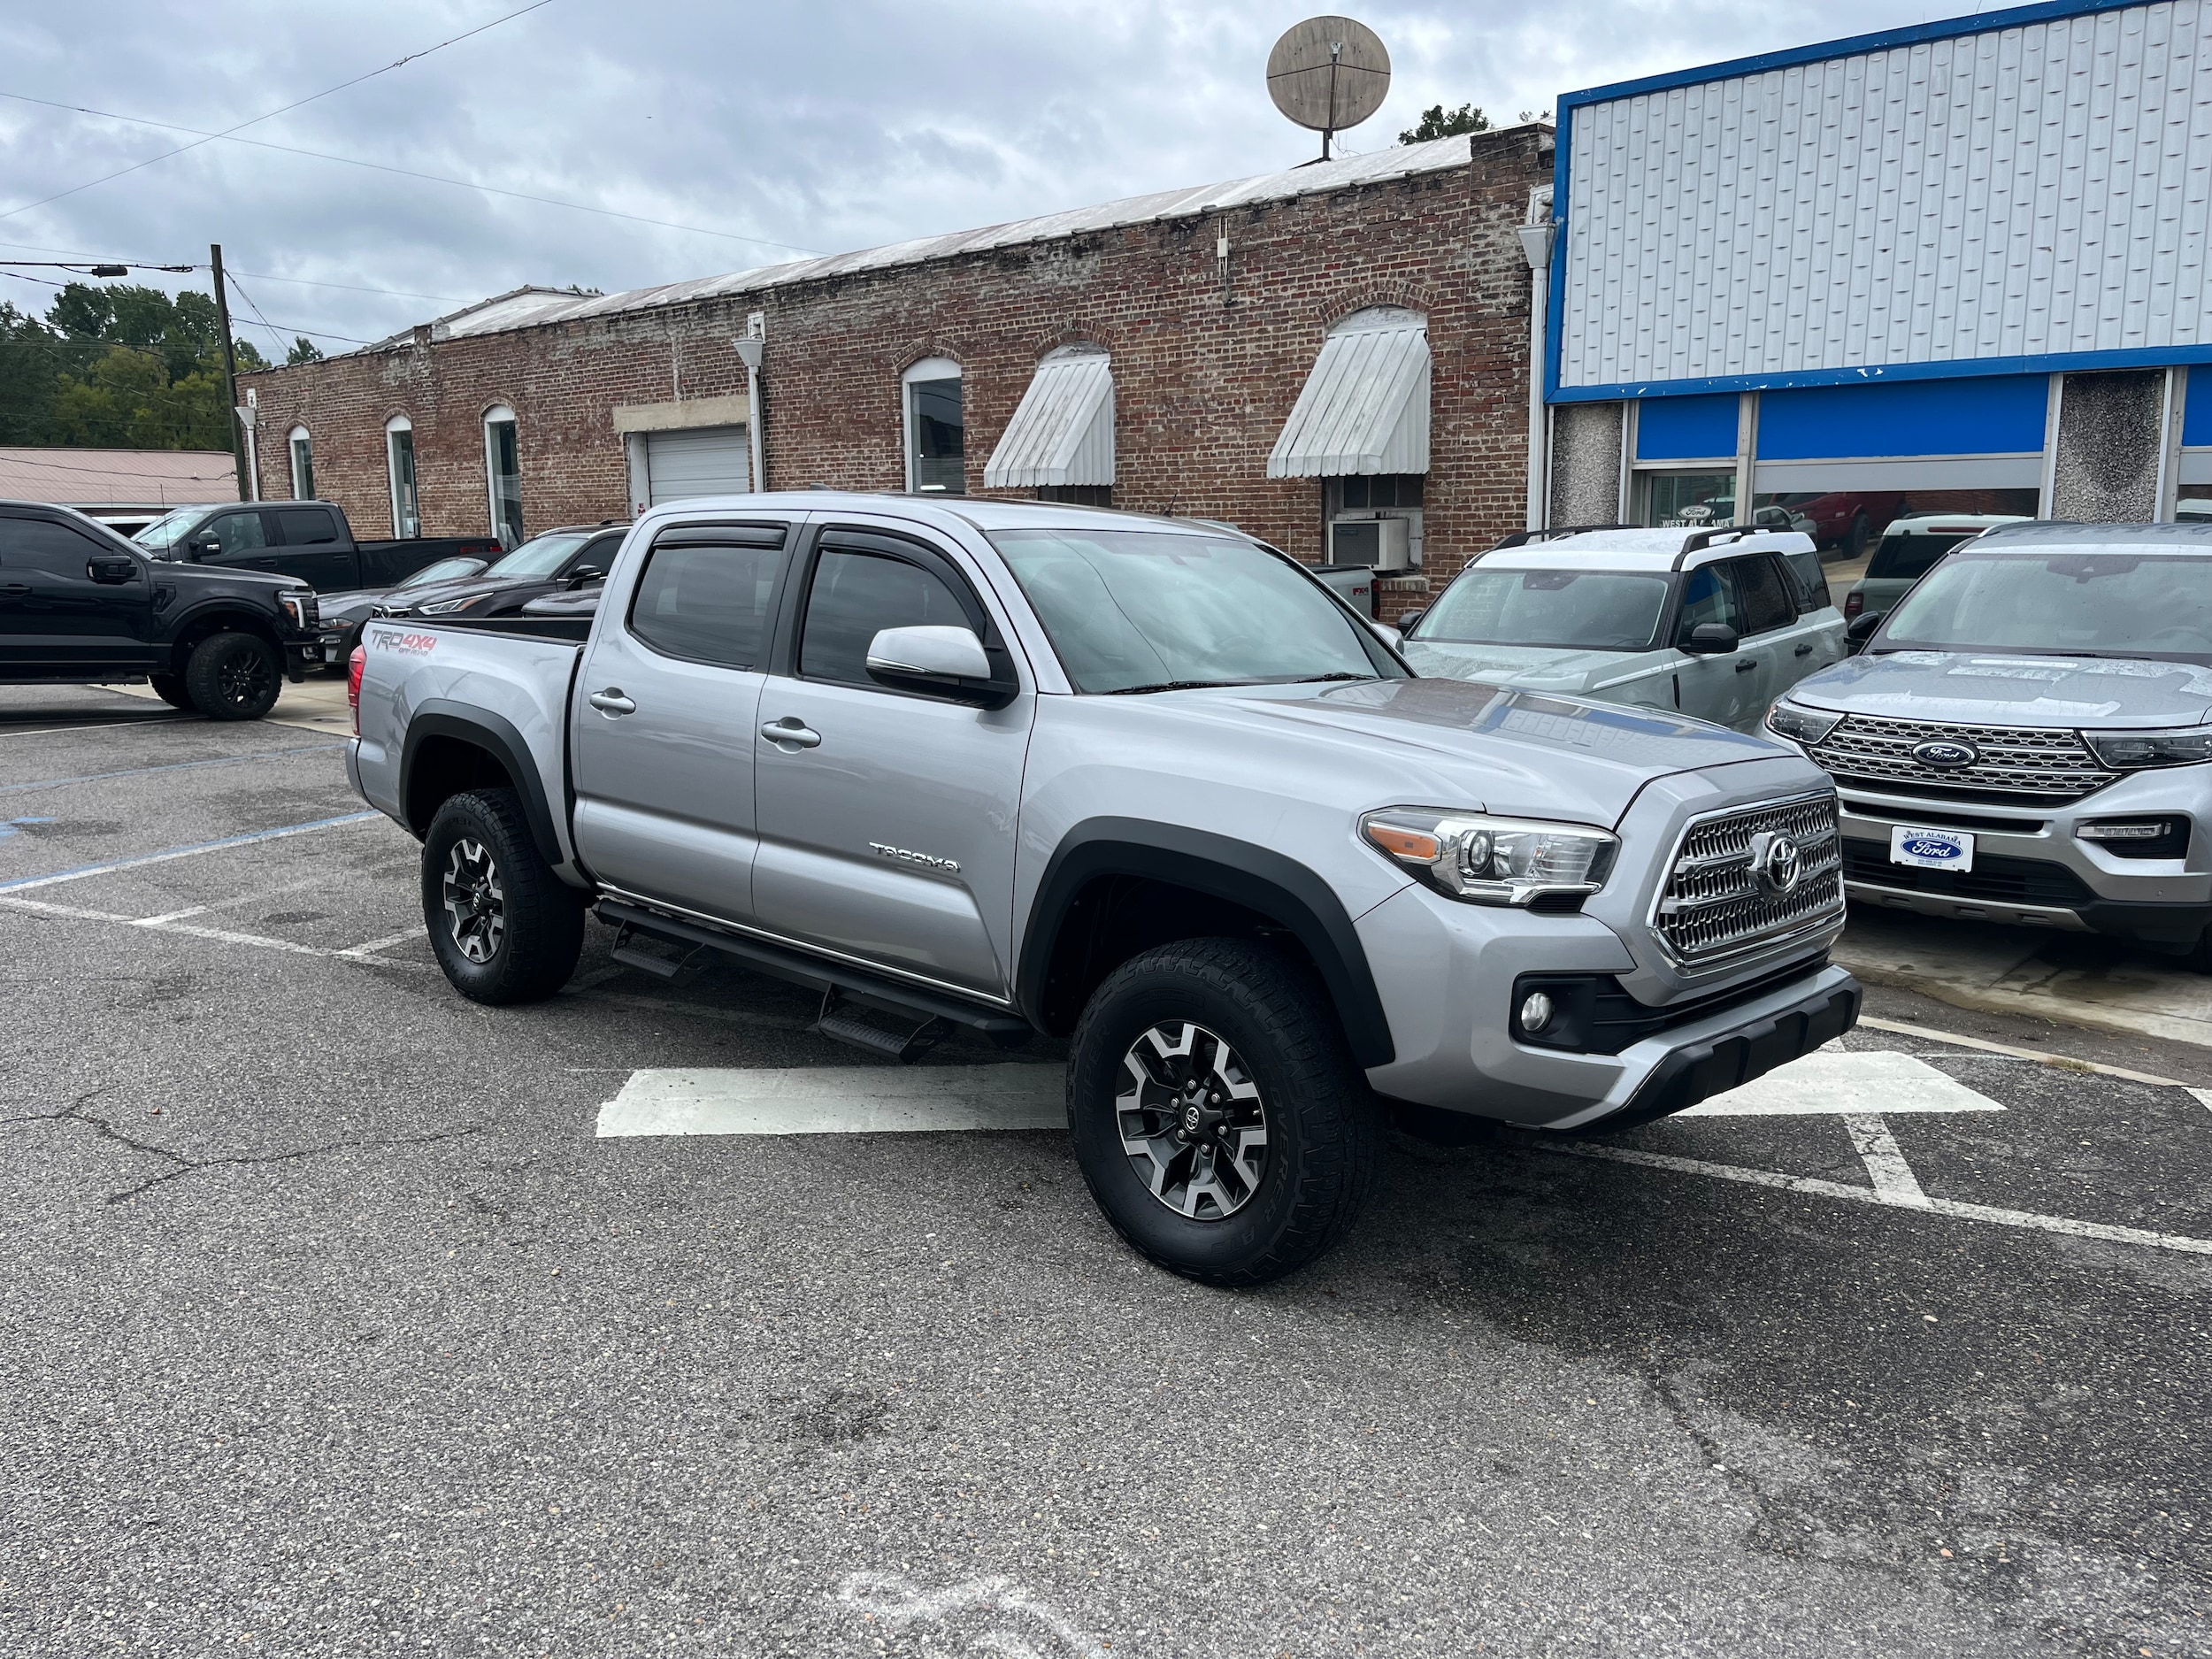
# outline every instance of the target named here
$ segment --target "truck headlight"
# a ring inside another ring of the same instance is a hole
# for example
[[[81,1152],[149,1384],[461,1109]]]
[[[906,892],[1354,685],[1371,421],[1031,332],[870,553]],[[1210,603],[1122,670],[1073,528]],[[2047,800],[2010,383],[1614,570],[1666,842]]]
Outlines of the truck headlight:
[[[1776,702],[1769,710],[1765,723],[1770,730],[1778,735],[1810,746],[1824,741],[1844,717],[1842,713],[1814,709],[1785,698]]]
[[[2184,728],[2127,732],[2082,732],[2080,735],[2102,765],[2114,770],[2132,770],[2212,762],[2212,726]]]
[[[1548,896],[1580,897],[1598,891],[1609,872],[1619,843],[1611,833],[1587,826],[1510,818],[1438,809],[1394,808],[1364,814],[1359,823],[1367,841],[1441,893],[1463,902],[1525,907]]]
[[[467,610],[491,595],[484,594],[479,594],[457,598],[426,603],[418,608],[417,614],[426,616],[451,614]]]
[[[317,595],[311,590],[280,592],[276,597],[279,606],[297,632],[312,632],[319,626],[319,621]]]

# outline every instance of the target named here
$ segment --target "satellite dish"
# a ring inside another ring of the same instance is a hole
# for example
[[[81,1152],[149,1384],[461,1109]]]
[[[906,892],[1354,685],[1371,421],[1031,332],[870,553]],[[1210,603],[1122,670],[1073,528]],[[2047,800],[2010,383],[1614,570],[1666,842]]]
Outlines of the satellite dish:
[[[1388,91],[1391,72],[1388,53],[1375,33],[1352,18],[1322,15],[1294,25],[1278,40],[1270,54],[1266,73],[1270,94],[1279,111],[1294,123],[1324,134],[1322,159],[1328,159],[1332,135],[1367,119],[1379,108]]]

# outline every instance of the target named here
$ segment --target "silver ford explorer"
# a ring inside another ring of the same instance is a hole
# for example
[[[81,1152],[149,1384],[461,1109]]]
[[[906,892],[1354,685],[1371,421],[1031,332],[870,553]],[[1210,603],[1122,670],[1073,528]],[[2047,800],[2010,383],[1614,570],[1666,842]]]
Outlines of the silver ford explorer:
[[[1295,562],[1231,530],[1065,506],[815,493],[693,500],[646,513],[627,534],[591,618],[372,620],[353,670],[359,729],[348,767],[363,795],[423,840],[421,902],[432,946],[455,989],[488,1004],[549,997],[577,964],[588,911],[616,931],[615,960],[665,977],[718,955],[818,991],[820,1035],[903,1060],[956,1031],[1011,1047],[1040,1034],[1067,1039],[1074,1154],[1105,1214],[1138,1250],[1210,1283],[1250,1284],[1294,1268],[1341,1233],[1372,1182],[1381,1105],[1560,1131],[1620,1125],[1676,1111],[1791,1060],[1850,1027],[1859,990],[1825,956],[1843,917],[1832,786],[1790,746],[1672,714],[1411,674],[1378,630]]]
[[[1768,729],[1796,741],[1833,776],[1840,794],[1847,890],[1855,900],[1955,918],[2111,933],[2187,956],[2200,970],[2212,966],[2212,525],[2079,525],[2041,522],[1999,526],[1962,544],[1910,589],[1856,657],[1806,680],[1771,708]]]

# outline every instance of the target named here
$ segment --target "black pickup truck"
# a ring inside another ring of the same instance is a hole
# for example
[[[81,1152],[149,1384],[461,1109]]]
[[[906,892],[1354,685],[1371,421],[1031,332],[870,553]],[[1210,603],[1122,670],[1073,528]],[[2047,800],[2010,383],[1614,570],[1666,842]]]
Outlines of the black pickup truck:
[[[206,564],[163,561],[81,513],[48,504],[0,500],[0,683],[115,683],[146,679],[171,705],[220,720],[259,718],[275,703],[284,673],[299,678],[319,636],[318,601],[312,588],[288,576]]]
[[[157,559],[288,576],[326,593],[388,588],[435,560],[451,557],[497,559],[504,549],[496,535],[357,541],[343,510],[330,502],[231,503],[179,507],[135,534],[136,543]]]

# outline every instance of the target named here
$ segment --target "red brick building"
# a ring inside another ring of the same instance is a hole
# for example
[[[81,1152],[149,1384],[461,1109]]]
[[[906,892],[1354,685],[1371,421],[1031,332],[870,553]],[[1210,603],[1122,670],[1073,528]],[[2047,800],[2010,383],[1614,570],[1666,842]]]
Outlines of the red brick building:
[[[341,503],[365,534],[523,530],[630,515],[657,500],[749,488],[757,449],[768,488],[934,488],[982,495],[1048,495],[1229,520],[1311,561],[1326,557],[1330,522],[1402,519],[1405,528],[1337,531],[1344,563],[1405,542],[1419,572],[1438,579],[1526,519],[1532,275],[1517,229],[1548,212],[1552,130],[1532,124],[879,250],[607,296],[526,288],[341,357],[254,374],[263,495],[312,494]],[[758,432],[741,340],[758,339]]]

